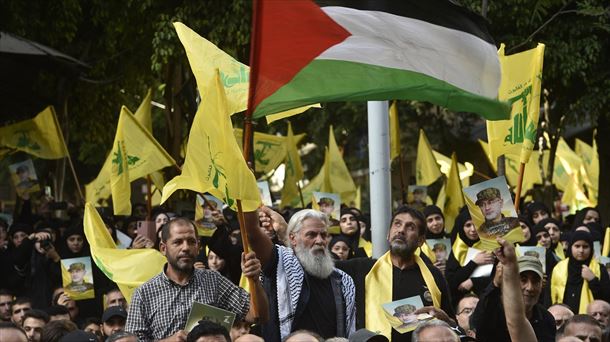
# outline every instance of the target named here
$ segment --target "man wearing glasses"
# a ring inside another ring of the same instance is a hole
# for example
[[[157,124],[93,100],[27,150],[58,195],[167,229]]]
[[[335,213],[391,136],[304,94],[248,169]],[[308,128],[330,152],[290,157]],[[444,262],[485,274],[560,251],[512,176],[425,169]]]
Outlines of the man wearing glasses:
[[[485,218],[485,222],[481,225],[480,230],[490,236],[502,236],[509,232],[512,229],[519,226],[518,218],[512,217],[505,217],[502,213],[503,201],[500,194],[500,190],[496,188],[491,187],[480,191],[477,195],[477,199],[476,204],[480,209]]]
[[[470,324],[470,317],[474,311],[480,298],[473,294],[466,294],[458,303],[456,310],[456,317],[459,327],[470,337],[475,338],[475,333]]]

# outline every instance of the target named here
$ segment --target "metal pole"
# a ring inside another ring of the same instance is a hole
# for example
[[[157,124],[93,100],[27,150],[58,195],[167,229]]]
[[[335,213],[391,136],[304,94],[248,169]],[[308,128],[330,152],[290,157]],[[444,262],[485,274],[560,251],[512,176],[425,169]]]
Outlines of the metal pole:
[[[390,161],[389,140],[389,124],[388,101],[368,101],[368,123],[369,157],[370,197],[371,219],[371,226],[373,250],[373,258],[379,258],[388,250],[387,233],[389,229],[392,209],[391,197]]]

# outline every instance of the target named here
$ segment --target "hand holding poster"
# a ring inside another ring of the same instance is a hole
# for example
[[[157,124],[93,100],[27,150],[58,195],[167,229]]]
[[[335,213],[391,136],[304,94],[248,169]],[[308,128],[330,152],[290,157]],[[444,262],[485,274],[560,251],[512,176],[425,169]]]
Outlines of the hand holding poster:
[[[340,195],[335,193],[313,192],[312,207],[315,210],[325,213],[328,217],[330,222],[330,226],[328,232],[331,234],[339,234],[340,230],[339,223],[341,202]]]
[[[479,248],[486,250],[492,250],[500,246],[495,239],[500,236],[512,243],[521,242],[524,238],[505,177],[501,176],[463,189],[465,200],[481,241]]]
[[[91,257],[78,257],[80,258],[61,259],[62,277],[62,282],[65,292],[71,299],[76,300],[90,299],[95,297],[92,272],[91,261]]]
[[[401,334],[407,332],[415,330],[421,322],[434,318],[428,314],[415,314],[415,311],[423,307],[423,302],[419,296],[414,296],[388,303],[382,305],[386,318],[393,328]]]
[[[37,177],[33,163],[31,159],[27,159],[27,160],[17,163],[10,165],[9,166],[11,177],[16,188],[17,193],[21,197],[25,194],[35,192],[40,190]]]

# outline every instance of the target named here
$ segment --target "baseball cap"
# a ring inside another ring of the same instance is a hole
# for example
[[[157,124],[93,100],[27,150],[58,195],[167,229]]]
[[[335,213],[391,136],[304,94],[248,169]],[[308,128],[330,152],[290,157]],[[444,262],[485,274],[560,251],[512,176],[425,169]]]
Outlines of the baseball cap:
[[[102,316],[102,322],[106,322],[107,321],[111,318],[117,316],[121,317],[125,319],[127,318],[127,313],[125,309],[121,306],[109,306],[104,312]]]
[[[530,271],[534,272],[540,276],[540,278],[543,278],[543,274],[542,265],[539,259],[533,256],[526,255],[519,257],[518,262],[519,269],[519,273],[522,273],[526,271]]]
[[[351,342],[389,342],[388,338],[383,335],[374,332],[363,328],[356,331],[350,335],[348,340]]]

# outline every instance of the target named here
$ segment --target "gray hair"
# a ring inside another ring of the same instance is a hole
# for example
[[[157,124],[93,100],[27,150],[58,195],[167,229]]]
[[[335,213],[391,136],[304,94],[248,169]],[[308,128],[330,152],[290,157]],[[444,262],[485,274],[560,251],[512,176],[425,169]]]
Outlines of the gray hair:
[[[134,337],[136,340],[137,341],[138,339],[136,335],[130,332],[128,332],[121,330],[122,331],[118,331],[110,335],[105,341],[106,342],[114,342],[123,338],[130,337]]]
[[[451,331],[455,338],[455,341],[457,342],[461,341],[459,337],[448,323],[445,322],[437,319],[433,319],[431,320],[420,324],[414,332],[412,336],[412,342],[418,342],[420,341],[419,336],[425,329],[437,327],[444,327]]]
[[[312,218],[318,219],[324,222],[327,228],[329,225],[329,220],[327,215],[321,212],[311,209],[304,209],[297,212],[291,217],[286,230],[286,243],[289,247],[289,238],[291,233],[298,233],[303,225],[303,221],[307,219]]]

